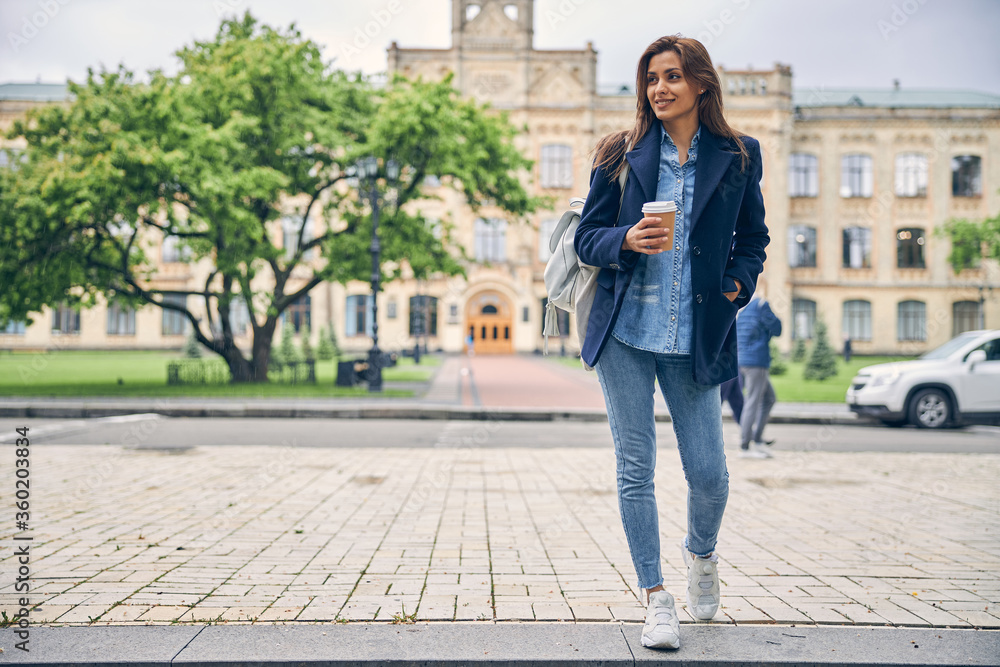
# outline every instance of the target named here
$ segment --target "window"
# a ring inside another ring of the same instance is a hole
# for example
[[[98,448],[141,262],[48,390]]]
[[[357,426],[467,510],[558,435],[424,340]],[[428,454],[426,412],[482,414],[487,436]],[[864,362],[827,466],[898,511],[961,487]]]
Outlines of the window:
[[[187,330],[188,321],[186,315],[180,312],[170,309],[162,308],[162,316],[161,329],[162,335],[167,336],[184,335]],[[187,296],[182,294],[164,294],[161,301],[165,304],[172,304],[186,308],[187,300]]]
[[[475,257],[478,262],[502,262],[506,260],[506,221],[502,219],[486,219],[478,218],[475,223]]]
[[[895,183],[895,192],[897,197],[923,197],[927,196],[928,170],[928,163],[926,155],[919,153],[901,153],[896,156]]]
[[[135,335],[135,312],[134,308],[128,307],[115,303],[109,303],[107,310],[107,335]]]
[[[78,308],[68,306],[64,303],[57,306],[53,311],[52,332],[60,334],[80,334],[80,312]]]
[[[26,323],[23,321],[11,321],[2,329],[0,329],[0,334],[11,335],[25,335]]]
[[[458,323],[459,312],[459,308],[457,304],[449,304],[449,323],[454,324]]]
[[[813,227],[802,225],[791,225],[788,232],[789,252],[789,261],[790,267],[816,267],[816,231]]]
[[[530,321],[530,309],[527,305],[522,308],[522,321],[526,323]]]
[[[281,316],[282,325],[285,326],[290,322],[296,334],[300,333],[303,327],[311,329],[311,299],[310,295],[306,294],[297,299],[288,306]]]
[[[542,262],[547,262],[552,254],[549,248],[550,239],[553,232],[560,219],[547,219],[540,223],[538,251],[538,259]]]
[[[801,339],[812,339],[816,320],[816,302],[808,299],[794,298],[792,304],[792,320],[793,324],[792,333],[792,338],[796,340]]]
[[[8,148],[0,150],[0,169],[7,169],[16,170],[18,164],[22,164],[26,161],[27,157],[23,150],[14,148]]]
[[[964,332],[976,330],[983,328],[982,323],[980,303],[976,301],[959,301],[953,303],[953,336],[956,336]]]
[[[347,297],[346,320],[346,336],[373,335],[373,307],[374,303],[370,295],[356,295]]]
[[[925,268],[924,253],[925,238],[923,228],[904,228],[897,231],[897,268]]]
[[[410,298],[409,302],[410,314],[409,330],[410,336],[436,336],[438,321],[438,298],[425,295],[418,295]]]
[[[872,159],[870,155],[864,154],[850,154],[842,156],[841,162],[841,197],[845,198],[872,197],[873,186]]]
[[[867,228],[857,227],[843,229],[843,268],[871,268],[871,230]]]
[[[248,306],[241,295],[236,295],[230,303],[229,314],[230,322],[230,326],[234,336],[241,336],[245,335],[250,327],[250,314]]]
[[[298,246],[298,233],[303,220],[287,217],[282,219],[283,239],[283,247],[285,251],[285,259],[291,259],[297,250]],[[311,231],[312,224],[308,220],[302,233],[302,240],[303,244],[309,242],[313,237]],[[312,248],[303,255],[303,259],[311,259],[314,255]]]
[[[568,145],[558,144],[548,144],[541,147],[540,184],[542,188],[571,188],[573,184],[572,148]]]
[[[862,300],[850,300],[843,303],[843,333],[853,341],[871,341],[871,302]]]
[[[191,251],[189,247],[183,243],[182,239],[177,236],[169,235],[164,237],[162,247],[162,261],[165,263],[172,263],[185,262],[191,260]]]
[[[557,307],[555,310],[556,314],[556,320],[559,331],[559,338],[565,338],[569,336],[570,328],[570,313]],[[548,298],[541,298],[541,304],[543,317],[541,323],[541,331],[544,335],[544,326],[546,307],[548,302]]]
[[[818,197],[818,160],[815,155],[800,153],[792,153],[789,157],[789,197]]]
[[[897,341],[926,341],[926,306],[924,302],[911,300],[899,302],[897,309]]]
[[[977,197],[982,195],[981,180],[981,160],[979,156],[967,155],[953,157],[951,161],[952,177],[952,194],[956,197]]]

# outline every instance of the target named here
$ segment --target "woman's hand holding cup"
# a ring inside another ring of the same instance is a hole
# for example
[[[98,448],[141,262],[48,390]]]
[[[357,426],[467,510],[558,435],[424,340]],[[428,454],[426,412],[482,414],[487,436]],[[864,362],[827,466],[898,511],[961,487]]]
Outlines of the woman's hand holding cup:
[[[622,248],[637,252],[651,255],[663,252],[662,245],[670,241],[673,233],[673,229],[665,229],[659,226],[662,218],[656,217],[644,217],[629,229],[625,237]]]

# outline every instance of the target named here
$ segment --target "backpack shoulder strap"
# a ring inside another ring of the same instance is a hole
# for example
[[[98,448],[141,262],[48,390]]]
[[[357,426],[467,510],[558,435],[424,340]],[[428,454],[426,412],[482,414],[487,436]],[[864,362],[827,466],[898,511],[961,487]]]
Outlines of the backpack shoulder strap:
[[[556,225],[550,237],[548,245],[551,252],[555,253],[565,232],[573,221],[574,218],[579,218],[579,212],[571,209],[564,212],[558,223]]]

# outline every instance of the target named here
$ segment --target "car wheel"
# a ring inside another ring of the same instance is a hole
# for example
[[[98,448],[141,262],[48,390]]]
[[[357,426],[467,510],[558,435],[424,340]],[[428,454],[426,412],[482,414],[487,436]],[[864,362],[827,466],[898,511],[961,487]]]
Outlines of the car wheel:
[[[932,388],[918,391],[910,401],[909,412],[910,422],[919,428],[938,429],[947,427],[951,419],[951,406],[949,397],[943,390]]]

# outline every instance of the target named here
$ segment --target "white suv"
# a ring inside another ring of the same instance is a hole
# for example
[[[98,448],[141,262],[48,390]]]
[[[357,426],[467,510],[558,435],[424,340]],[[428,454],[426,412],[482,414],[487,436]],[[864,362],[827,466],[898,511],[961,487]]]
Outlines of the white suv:
[[[920,428],[942,428],[959,425],[1000,423],[1000,329],[964,332],[936,349],[926,353],[916,360],[878,364],[860,369],[847,392],[846,401],[852,411],[861,415],[872,416],[891,426],[899,426],[909,422]]]

